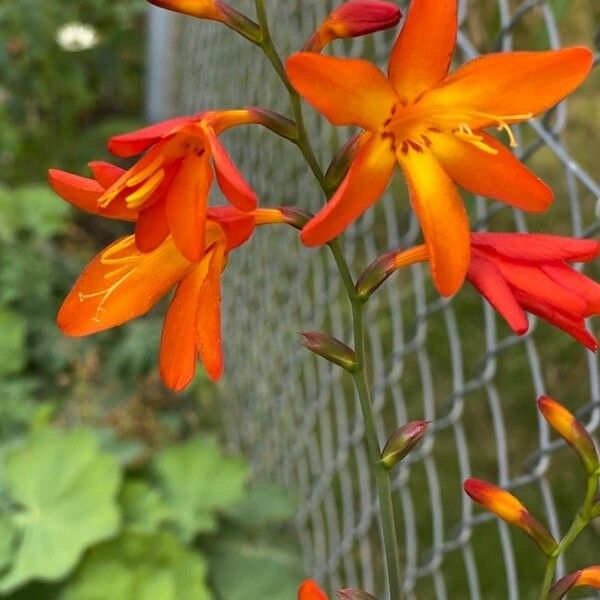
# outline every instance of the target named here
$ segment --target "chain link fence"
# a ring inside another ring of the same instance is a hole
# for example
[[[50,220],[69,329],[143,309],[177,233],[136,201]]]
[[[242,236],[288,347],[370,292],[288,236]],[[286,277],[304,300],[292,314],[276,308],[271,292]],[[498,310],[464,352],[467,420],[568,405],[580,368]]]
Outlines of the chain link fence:
[[[584,488],[572,458],[553,437],[535,410],[535,397],[545,392],[565,403],[595,431],[600,423],[600,383],[597,357],[543,322],[533,323],[529,334],[518,339],[472,289],[466,287],[451,301],[440,299],[433,290],[426,267],[418,265],[394,277],[381,288],[368,306],[368,349],[379,440],[383,443],[400,423],[423,418],[434,422],[422,446],[394,471],[393,484],[402,555],[405,592],[408,598],[530,598],[541,581],[542,563],[530,541],[474,507],[462,491],[462,481],[469,476],[487,479],[516,492],[558,536],[576,510]],[[325,250],[302,249],[293,230],[274,227],[258,231],[249,245],[232,255],[224,280],[226,378],[221,388],[223,421],[229,445],[250,457],[259,476],[280,480],[296,492],[299,502],[296,524],[308,573],[329,587],[360,586],[384,599],[385,579],[374,484],[369,469],[362,421],[349,379],[342,371],[314,358],[298,345],[298,330],[323,330],[351,342],[349,310],[333,262]],[[595,149],[600,98],[599,68],[570,102],[516,130],[519,156],[556,190],[556,202],[548,215],[531,217],[480,197],[467,199],[474,230],[536,230],[584,237],[598,234],[599,162]],[[285,91],[258,50],[216,24],[183,19],[178,24],[178,93],[181,112],[259,104],[290,115]],[[460,4],[461,27],[454,66],[490,50],[541,49],[573,43],[592,44],[600,22],[597,0],[471,0]],[[292,204],[316,210],[324,201],[295,147],[258,128],[241,128],[226,134],[224,140],[266,205]],[[344,236],[345,251],[356,275],[381,252],[418,243],[419,227],[409,210],[404,184],[398,175],[384,199]],[[276,44],[284,55],[297,50],[334,3],[322,0],[268,0]],[[352,131],[335,129],[307,108],[308,125],[324,167]],[[334,47],[336,54],[368,55],[384,67],[395,33],[387,32]],[[574,564],[559,563],[559,573],[597,561],[600,540],[593,530],[574,551]],[[253,15],[253,2],[240,0],[235,7]]]

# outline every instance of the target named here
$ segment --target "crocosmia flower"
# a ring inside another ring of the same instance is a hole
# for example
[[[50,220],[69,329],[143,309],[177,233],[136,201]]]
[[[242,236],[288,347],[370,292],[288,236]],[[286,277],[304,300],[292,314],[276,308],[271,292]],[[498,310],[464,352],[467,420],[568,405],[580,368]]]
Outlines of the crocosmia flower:
[[[82,336],[112,328],[146,313],[176,285],[176,290],[166,315],[160,346],[160,373],[166,385],[175,390],[182,390],[191,380],[195,372],[196,356],[200,358],[210,378],[217,381],[223,370],[220,327],[220,280],[229,252],[247,240],[257,224],[284,222],[283,214],[278,209],[260,209],[247,213],[228,207],[209,209],[204,225],[204,247],[199,261],[190,261],[179,252],[173,236],[169,235],[153,250],[146,252],[139,251],[134,236],[124,237],[107,247],[86,267],[61,307],[57,319],[58,326],[68,336]]]
[[[519,52],[490,54],[469,62],[448,76],[457,33],[457,0],[412,0],[405,22],[391,54],[387,77],[372,64],[364,60],[332,57],[306,52],[297,53],[288,59],[286,69],[293,87],[335,125],[355,125],[364,129],[356,156],[343,182],[329,202],[304,229],[301,236],[305,245],[314,246],[328,242],[342,231],[380,197],[388,185],[396,164],[400,165],[407,179],[412,205],[420,222],[429,252],[434,280],[440,293],[447,296],[456,292],[464,280],[470,261],[469,222],[455,183],[471,192],[493,198],[528,211],[544,211],[552,201],[551,190],[513,156],[512,152],[483,130],[493,127],[505,132],[511,144],[515,144],[510,125],[530,118],[550,108],[581,84],[590,70],[594,58],[588,49],[580,47],[544,52]]]
[[[188,261],[197,262],[202,258],[205,246],[204,235],[209,192],[215,175],[220,188],[232,205],[242,211],[252,211],[257,205],[257,196],[235,166],[216,136],[231,126],[257,121],[251,110],[230,111],[201,113],[195,116],[175,118],[134,132],[114,137],[109,141],[109,148],[116,156],[129,157],[145,152],[144,156],[132,167],[124,172],[114,181],[97,181],[105,188],[96,200],[100,211],[111,212],[111,206],[123,207],[138,214],[134,243],[141,252],[152,252],[171,234],[176,247]],[[54,171],[54,180],[66,177]],[[71,186],[77,181],[71,180]]]
[[[589,349],[596,350],[598,346],[597,340],[585,327],[584,318],[600,313],[600,285],[569,266],[566,261],[578,262],[591,260],[600,254],[600,244],[592,240],[584,240],[539,234],[499,233],[472,233],[472,254],[467,275],[468,280],[504,318],[515,333],[521,335],[529,329],[525,310],[545,320],[566,332]]]
[[[319,52],[333,40],[361,36],[394,27],[399,21],[401,17],[401,11],[394,3],[377,0],[348,0],[329,14],[305,45],[304,50],[314,52]]]
[[[558,580],[552,587],[548,596],[548,600],[559,600],[566,596],[567,592],[574,588],[587,586],[600,590],[600,565],[594,565],[574,572]]]
[[[308,579],[301,583],[298,592],[298,600],[328,600],[328,598],[324,591],[321,589],[315,581],[311,579]]]

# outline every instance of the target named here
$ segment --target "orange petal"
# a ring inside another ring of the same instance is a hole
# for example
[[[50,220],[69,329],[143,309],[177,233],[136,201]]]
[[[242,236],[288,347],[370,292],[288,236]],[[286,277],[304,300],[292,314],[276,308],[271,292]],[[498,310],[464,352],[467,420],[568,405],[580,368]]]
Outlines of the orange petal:
[[[412,0],[402,29],[392,51],[389,67],[389,77],[399,96],[405,103],[412,103],[424,92],[437,84],[447,75],[456,42],[457,28],[457,0]]]
[[[298,592],[298,600],[328,600],[327,596],[325,593],[318,585],[315,581],[311,579],[307,579],[301,583]]]
[[[195,372],[196,366],[196,315],[198,311],[198,303],[203,283],[207,273],[210,258],[207,256],[182,279],[170,304],[165,318],[160,345],[159,364],[162,381],[170,388],[176,391],[184,389],[190,382]]]
[[[220,142],[212,128],[207,127],[206,132],[210,145],[212,157],[217,177],[218,185],[227,199],[238,209],[244,211],[254,210],[258,203],[257,195],[252,189],[241,174]]]
[[[167,218],[170,230],[177,246],[182,254],[190,261],[197,262],[202,258],[205,248],[204,230],[205,226],[208,196],[213,177],[211,168],[205,155],[198,157],[194,153],[183,160],[169,190],[167,198]]]
[[[136,246],[142,252],[150,252],[157,248],[167,237],[169,233],[166,212],[166,202],[163,197],[163,200],[154,203],[140,211],[136,225],[135,234]]]
[[[221,341],[220,285],[221,273],[224,266],[224,248],[222,244],[217,244],[210,254],[208,271],[203,283],[198,300],[198,307],[196,315],[196,336],[198,352],[204,367],[211,380],[216,381],[220,378],[223,370],[223,363]]]
[[[375,130],[381,128],[384,122],[391,114],[392,109],[398,102],[398,98],[390,83],[382,72],[372,64],[364,60],[339,58],[302,52],[293,55],[287,60],[286,71],[293,86],[303,97],[335,125],[348,125],[352,124],[368,129]]]
[[[199,119],[199,115],[194,116],[182,116],[171,119],[128,133],[112,137],[109,141],[108,145],[110,152],[117,156],[124,157],[133,156],[139,154],[161,139],[178,132],[179,130]]]
[[[256,225],[256,218],[254,214],[240,211],[232,207],[224,206],[226,207],[216,207],[208,209],[207,214],[208,219],[217,223],[224,233],[226,240],[226,250],[228,251],[239,246],[244,243],[251,237]],[[262,212],[262,208],[257,210]]]
[[[103,251],[86,267],[61,307],[57,319],[58,326],[68,336],[83,336],[116,326],[146,313],[185,273],[191,264],[183,258],[177,250],[171,238],[151,253],[141,253],[136,249],[133,235],[117,241]]]
[[[516,157],[494,138],[482,132],[476,132],[476,135],[481,135],[485,144],[496,150],[498,154],[490,154],[480,150],[468,142],[461,140],[450,134],[431,135],[432,144],[431,150],[452,180],[470,192],[505,202],[517,208],[532,212],[541,212],[547,210],[553,199],[553,193],[549,187],[519,161]]]
[[[49,182],[54,191],[62,198],[76,207],[90,213],[108,218],[133,221],[137,219],[138,212],[128,208],[122,199],[117,199],[108,206],[102,209],[97,202],[106,190],[94,179],[83,177],[55,169],[49,169]]]
[[[411,197],[411,203],[419,220],[428,249],[433,279],[440,294],[450,296],[458,290],[463,282],[469,265],[470,251],[470,235],[468,218],[461,198],[450,179],[432,153],[426,150],[421,152],[410,149],[407,154],[398,151],[398,158],[405,173]]]
[[[444,111],[455,123],[455,127],[465,122],[473,129],[479,129],[497,124],[497,117],[502,117],[506,123],[517,122],[551,108],[581,84],[585,79],[591,68],[593,61],[592,53],[584,46],[543,52],[517,52],[489,54],[469,62],[448,78],[438,87],[425,95],[419,103],[424,110]]]
[[[327,204],[303,229],[300,236],[303,243],[308,246],[317,246],[328,242],[339,234],[381,197],[390,181],[396,162],[396,158],[390,147],[389,142],[383,140],[377,135],[366,134],[367,141],[360,148],[343,182]]]
[[[93,161],[87,164],[92,171],[95,179],[106,189],[116,182],[125,173],[125,169],[104,161]]]

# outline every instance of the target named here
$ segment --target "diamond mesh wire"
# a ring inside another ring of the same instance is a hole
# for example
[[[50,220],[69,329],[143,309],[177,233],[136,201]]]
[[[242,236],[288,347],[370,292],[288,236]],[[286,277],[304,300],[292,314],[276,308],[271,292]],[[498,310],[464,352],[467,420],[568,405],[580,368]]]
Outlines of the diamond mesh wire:
[[[534,399],[545,392],[563,401],[595,431],[600,423],[600,384],[597,358],[545,324],[533,322],[529,335],[517,339],[471,289],[462,290],[453,301],[440,300],[432,290],[427,270],[419,265],[387,282],[368,305],[368,349],[378,436],[382,443],[400,423],[421,417],[433,421],[432,434],[394,473],[393,483],[404,572],[404,590],[408,598],[528,598],[540,580],[542,569],[528,540],[474,508],[462,492],[461,481],[472,475],[517,491],[558,536],[567,524],[560,514],[573,515],[582,488],[569,457],[536,413]],[[259,475],[278,479],[295,491],[300,502],[296,523],[307,571],[331,588],[357,585],[384,598],[385,580],[374,485],[369,471],[362,423],[350,383],[341,371],[308,355],[297,343],[299,330],[324,330],[350,342],[349,309],[327,251],[302,249],[293,230],[270,228],[258,232],[250,244],[232,255],[224,280],[226,378],[221,388],[224,427],[230,447],[247,453]],[[532,218],[482,198],[467,199],[474,229],[535,230],[589,237],[597,233],[600,186],[589,123],[598,117],[598,71],[572,101],[516,130],[519,156],[556,189],[556,202],[548,216]],[[179,105],[184,112],[257,103],[289,115],[285,92],[258,51],[217,25],[183,18],[179,24]],[[581,26],[566,41],[591,44],[599,24],[596,0],[548,1],[471,0],[460,4],[461,27],[455,65],[490,50],[539,49],[560,46],[561,10]],[[261,196],[263,205],[293,204],[316,210],[324,201],[295,148],[265,131],[250,128],[227,133],[224,141]],[[403,182],[398,176],[384,200],[368,212],[344,237],[345,250],[356,276],[379,253],[418,242],[419,226],[410,214]],[[272,0],[268,5],[276,43],[284,56],[297,49],[333,5],[323,0]],[[324,166],[350,132],[335,130],[307,109],[308,126]],[[389,32],[336,47],[335,51],[375,57],[382,67],[394,37]],[[591,536],[577,556],[591,564],[600,547],[600,540]],[[235,6],[253,15],[251,0],[240,0]],[[583,565],[559,562],[559,572]]]

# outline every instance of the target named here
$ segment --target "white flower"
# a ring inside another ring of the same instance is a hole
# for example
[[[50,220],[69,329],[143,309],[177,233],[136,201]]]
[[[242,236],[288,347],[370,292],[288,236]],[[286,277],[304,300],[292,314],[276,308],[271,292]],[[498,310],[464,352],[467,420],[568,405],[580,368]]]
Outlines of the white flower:
[[[87,24],[76,22],[72,22],[63,25],[57,30],[55,40],[65,51],[76,52],[83,51],[92,48],[98,44],[100,38],[96,30],[93,26]]]

